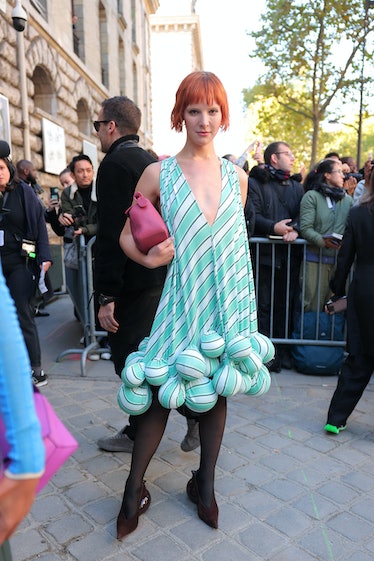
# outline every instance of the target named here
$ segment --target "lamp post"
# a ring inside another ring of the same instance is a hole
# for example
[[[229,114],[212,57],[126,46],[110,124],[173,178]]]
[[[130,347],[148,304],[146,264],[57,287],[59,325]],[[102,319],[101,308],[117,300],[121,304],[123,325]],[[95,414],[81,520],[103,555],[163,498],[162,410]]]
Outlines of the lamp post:
[[[362,45],[362,55],[360,75],[360,89],[359,114],[357,134],[357,166],[360,167],[361,155],[362,133],[363,110],[364,90],[364,74],[365,60],[366,40],[368,24],[368,15],[369,9],[374,7],[374,0],[365,0],[364,25],[364,33]]]
[[[26,26],[27,18],[27,13],[23,8],[20,0],[16,0],[15,6],[11,15],[13,22],[13,26],[17,33],[17,51],[20,79],[20,88],[21,98],[22,118],[23,140],[24,159],[31,160],[30,137],[30,126],[28,104],[27,81],[25,54],[24,37],[23,33]]]

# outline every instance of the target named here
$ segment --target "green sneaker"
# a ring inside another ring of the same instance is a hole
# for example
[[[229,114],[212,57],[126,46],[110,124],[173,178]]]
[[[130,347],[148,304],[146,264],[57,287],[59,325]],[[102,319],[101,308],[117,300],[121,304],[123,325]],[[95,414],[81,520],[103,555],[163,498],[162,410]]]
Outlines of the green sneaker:
[[[324,428],[325,431],[335,434],[339,434],[339,432],[344,430],[346,429],[346,425],[338,427],[334,425],[330,424],[326,424]]]

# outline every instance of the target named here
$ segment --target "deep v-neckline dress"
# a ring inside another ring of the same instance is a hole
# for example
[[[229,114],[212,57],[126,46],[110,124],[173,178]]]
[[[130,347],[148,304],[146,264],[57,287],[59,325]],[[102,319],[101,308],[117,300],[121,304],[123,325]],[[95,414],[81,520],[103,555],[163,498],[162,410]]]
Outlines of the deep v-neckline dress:
[[[161,406],[175,408],[185,405],[194,412],[204,413],[214,407],[219,395],[229,396],[239,392],[258,395],[266,392],[270,385],[270,375],[264,364],[273,357],[274,347],[268,338],[258,333],[256,304],[252,269],[238,175],[232,163],[221,158],[222,190],[217,214],[212,225],[208,223],[191,190],[175,157],[161,161],[160,196],[162,215],[175,242],[175,256],[168,269],[164,287],[150,335],[142,341],[137,351],[129,355],[122,373],[123,383],[118,393],[118,403],[128,414],[140,414],[147,410],[151,402],[152,392],[149,386],[159,387],[158,396]]]

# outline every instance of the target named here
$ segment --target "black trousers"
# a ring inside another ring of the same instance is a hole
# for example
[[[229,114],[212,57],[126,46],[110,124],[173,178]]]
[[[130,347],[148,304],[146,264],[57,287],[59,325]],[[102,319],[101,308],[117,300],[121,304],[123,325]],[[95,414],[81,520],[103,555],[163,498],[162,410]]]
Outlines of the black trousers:
[[[37,276],[34,270],[36,266],[30,267],[24,262],[7,266],[3,260],[3,270],[5,279],[11,295],[15,303],[19,322],[28,352],[31,365],[32,368],[40,368],[41,364],[41,351],[39,337],[34,317],[34,308],[32,304],[37,286]]]
[[[331,424],[338,427],[345,426],[347,419],[353,411],[361,397],[369,381],[374,370],[374,356],[364,355],[348,355],[342,366],[339,376],[337,386],[332,398],[329,408],[328,413],[327,423]]]
[[[137,350],[139,343],[150,334],[151,329],[162,291],[163,286],[159,286],[124,294],[115,302],[115,317],[119,324],[119,328],[117,333],[108,333],[108,337],[113,361],[115,369],[117,375],[120,376],[128,355]],[[129,420],[130,425],[126,429],[126,434],[133,440],[135,435],[136,425],[136,417],[130,415]]]
[[[259,331],[265,335],[277,338],[290,338],[293,329],[294,317],[300,306],[299,269],[298,265],[291,267],[289,280],[288,280],[286,267],[274,268],[274,284],[272,285],[272,267],[261,265],[259,269],[257,292],[258,304],[258,313]],[[288,323],[286,323],[286,311],[288,311]],[[272,307],[272,288],[273,286],[273,310]],[[287,290],[289,290],[289,298],[287,302]]]

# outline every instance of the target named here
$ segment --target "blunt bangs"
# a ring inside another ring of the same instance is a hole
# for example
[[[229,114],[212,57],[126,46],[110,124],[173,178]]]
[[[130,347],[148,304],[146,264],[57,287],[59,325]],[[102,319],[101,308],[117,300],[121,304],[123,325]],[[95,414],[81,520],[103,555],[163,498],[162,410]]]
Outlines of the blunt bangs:
[[[218,104],[221,110],[222,116],[221,126],[223,130],[227,130],[229,123],[229,115],[227,95],[223,85],[216,75],[210,72],[198,71],[190,74],[182,81],[177,91],[175,104],[171,116],[171,122],[172,128],[178,132],[182,132],[184,117],[184,112],[187,106],[197,103],[206,103],[209,105]]]

